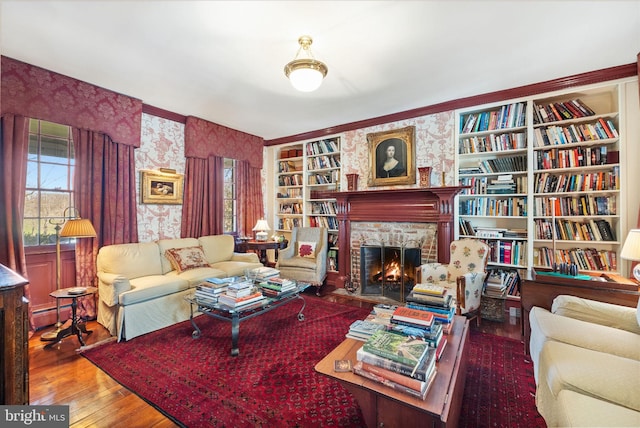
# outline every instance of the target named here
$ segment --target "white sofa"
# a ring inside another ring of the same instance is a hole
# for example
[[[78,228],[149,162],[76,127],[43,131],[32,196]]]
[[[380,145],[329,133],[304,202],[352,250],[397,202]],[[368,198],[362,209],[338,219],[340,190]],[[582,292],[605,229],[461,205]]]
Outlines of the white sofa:
[[[571,296],[561,295],[554,299],[551,311],[538,307],[532,308],[529,317],[531,328],[530,349],[536,384],[536,405],[548,426],[633,426],[640,427],[640,323],[640,301],[637,309]]]
[[[189,319],[190,313],[189,303],[184,298],[192,289],[206,278],[243,275],[245,270],[263,266],[255,253],[234,253],[234,238],[229,235],[213,235],[197,238],[163,239],[155,242],[122,244],[105,246],[100,249],[97,258],[97,273],[99,284],[98,322],[107,328],[112,335],[117,336],[118,340],[128,340],[143,334]],[[166,256],[176,252],[193,256],[183,261],[174,258],[173,262]]]

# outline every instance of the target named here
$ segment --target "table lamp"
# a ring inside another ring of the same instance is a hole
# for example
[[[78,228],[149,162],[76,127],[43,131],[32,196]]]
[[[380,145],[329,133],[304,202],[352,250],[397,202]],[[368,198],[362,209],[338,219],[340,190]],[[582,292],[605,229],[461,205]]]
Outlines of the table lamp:
[[[622,249],[620,256],[624,259],[633,261],[640,262],[640,229],[631,229],[629,232]],[[636,280],[640,282],[640,264],[636,264],[633,270],[633,275]]]
[[[56,237],[56,290],[61,289],[61,262],[60,237],[77,238],[85,238],[96,237],[96,232],[90,220],[81,218],[77,210],[73,208],[65,208],[62,218],[66,218],[68,210],[75,210],[75,217],[71,218],[65,222],[49,221],[55,225]],[[41,334],[41,340],[46,341],[53,340],[57,340],[58,333],[60,332],[62,324],[60,318],[60,300],[56,298],[56,322],[54,330]],[[64,223],[64,227],[60,227]]]
[[[266,232],[270,230],[268,223],[265,219],[260,219],[252,230],[256,232],[256,241],[267,241],[268,237],[268,233]]]

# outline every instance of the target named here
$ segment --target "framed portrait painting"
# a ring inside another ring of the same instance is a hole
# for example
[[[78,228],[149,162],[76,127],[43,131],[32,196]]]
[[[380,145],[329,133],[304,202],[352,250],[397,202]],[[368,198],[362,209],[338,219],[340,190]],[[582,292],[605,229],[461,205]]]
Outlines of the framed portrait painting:
[[[155,171],[141,171],[141,202],[144,204],[182,204],[183,200],[183,180],[184,176],[180,174]]]
[[[369,146],[370,162],[369,186],[408,185],[415,184],[416,180],[415,155],[415,147],[414,143],[415,133],[415,126],[409,126],[404,128],[388,131],[367,134],[367,138]]]

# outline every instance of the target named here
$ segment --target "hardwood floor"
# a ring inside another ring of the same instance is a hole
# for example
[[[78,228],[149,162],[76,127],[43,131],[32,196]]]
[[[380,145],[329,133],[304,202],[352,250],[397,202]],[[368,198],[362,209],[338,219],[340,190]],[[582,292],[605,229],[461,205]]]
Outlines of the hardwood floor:
[[[92,427],[104,428],[121,427],[173,427],[177,425],[143,400],[116,382],[77,352],[79,344],[75,337],[70,337],[49,348],[44,348],[47,343],[40,340],[40,334],[46,330],[37,332],[29,341],[29,351],[30,367],[29,372],[30,404],[37,405],[66,404],[70,406],[70,424],[71,428]],[[502,323],[483,320],[478,328],[473,321],[471,327],[487,332],[521,340],[520,319],[515,317]],[[85,337],[86,346],[91,346],[106,340],[111,340],[108,332],[95,321],[90,321],[86,326],[93,333]],[[372,306],[371,302],[326,293],[323,298],[327,300],[368,308]]]

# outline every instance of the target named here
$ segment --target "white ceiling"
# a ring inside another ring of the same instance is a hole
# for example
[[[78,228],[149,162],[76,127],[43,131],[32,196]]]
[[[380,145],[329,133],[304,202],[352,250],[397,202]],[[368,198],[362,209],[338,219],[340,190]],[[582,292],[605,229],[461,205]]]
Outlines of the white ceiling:
[[[1,0],[0,5],[0,54],[141,99],[146,104],[184,115],[192,115],[268,139],[283,137],[358,121],[479,94],[634,62],[640,49],[640,1],[321,1],[49,1]],[[316,58],[326,63],[330,71],[319,90],[312,93],[295,92],[285,77],[282,67],[296,56],[298,37],[304,34],[313,36],[312,50]]]

